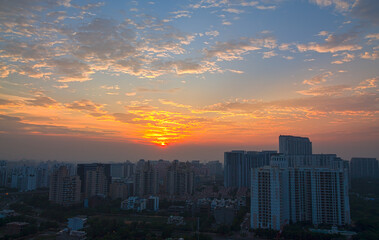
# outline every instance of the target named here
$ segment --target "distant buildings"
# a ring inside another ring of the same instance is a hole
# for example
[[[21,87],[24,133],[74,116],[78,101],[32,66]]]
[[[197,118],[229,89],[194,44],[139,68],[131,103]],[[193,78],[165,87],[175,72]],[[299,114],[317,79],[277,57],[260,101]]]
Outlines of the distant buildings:
[[[312,154],[312,142],[310,142],[309,138],[305,137],[301,137],[284,135],[280,135],[279,138],[279,152],[288,155],[307,155]]]
[[[80,190],[81,182],[79,176],[70,176],[67,167],[63,166],[53,172],[50,179],[49,200],[53,202],[58,204],[67,206],[74,205],[80,203]]]
[[[378,160],[375,158],[352,158],[350,162],[351,176],[351,178],[355,179],[362,178],[379,178],[379,167]]]

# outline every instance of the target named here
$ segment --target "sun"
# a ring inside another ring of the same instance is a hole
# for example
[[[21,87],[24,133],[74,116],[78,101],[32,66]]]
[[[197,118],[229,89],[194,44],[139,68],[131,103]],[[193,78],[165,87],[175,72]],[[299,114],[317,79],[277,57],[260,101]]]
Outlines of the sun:
[[[167,146],[168,145],[164,142],[161,142],[160,144],[160,148],[161,146],[162,148]]]

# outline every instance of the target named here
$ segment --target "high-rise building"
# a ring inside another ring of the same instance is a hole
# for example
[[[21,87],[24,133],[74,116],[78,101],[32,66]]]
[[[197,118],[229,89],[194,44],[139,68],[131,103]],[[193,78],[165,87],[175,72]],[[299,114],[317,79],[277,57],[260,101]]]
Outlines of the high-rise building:
[[[351,178],[379,178],[379,167],[378,160],[375,158],[352,158],[350,162]]]
[[[251,188],[251,228],[269,228],[279,230],[280,227],[290,222],[309,221],[315,224],[322,224],[341,225],[350,224],[350,213],[348,191],[349,184],[348,175],[348,170],[344,161],[333,154],[318,154],[313,156],[307,155],[296,156],[280,155],[273,156],[270,162],[270,166],[252,169]]]
[[[251,180],[251,228],[255,229],[258,228],[273,229],[278,230],[289,221],[289,204],[288,179],[288,171],[282,169],[277,166],[264,166],[266,167],[252,169]]]
[[[99,166],[94,170],[88,170],[86,173],[86,183],[85,190],[86,188],[85,197],[88,198],[95,196],[101,196],[106,197],[108,194],[109,184],[107,176],[105,175],[104,166]]]
[[[307,155],[312,154],[312,142],[310,142],[309,138],[305,137],[292,136],[284,135],[280,135],[279,138],[279,152],[288,155]]]
[[[100,167],[102,167],[105,176],[107,180],[107,185],[108,183],[107,189],[109,189],[109,185],[112,181],[111,182],[112,179],[110,171],[110,164],[94,163],[90,164],[78,164],[77,167],[77,174],[80,178],[81,182],[81,191],[82,197],[85,197],[86,193],[88,192],[86,188],[87,184],[86,182],[87,178],[86,176],[88,171],[95,171]]]
[[[183,195],[192,194],[194,191],[194,173],[192,169],[191,170],[192,165],[188,162],[184,163],[184,162],[173,161],[167,172],[167,193],[170,195]]]
[[[252,168],[263,167],[261,166],[269,165],[271,157],[278,153],[275,151],[266,151],[258,152],[254,151],[233,150],[233,151],[224,153],[224,187],[235,187],[239,188],[244,187],[250,187],[250,173]]]
[[[155,195],[157,194],[159,190],[158,179],[158,173],[150,161],[145,162],[140,160],[137,166],[137,167],[134,178],[134,195],[141,197],[148,195]]]
[[[55,203],[62,205],[68,206],[80,203],[80,190],[81,182],[79,176],[70,176],[66,166],[62,166],[51,174],[50,181],[49,196],[49,200]]]

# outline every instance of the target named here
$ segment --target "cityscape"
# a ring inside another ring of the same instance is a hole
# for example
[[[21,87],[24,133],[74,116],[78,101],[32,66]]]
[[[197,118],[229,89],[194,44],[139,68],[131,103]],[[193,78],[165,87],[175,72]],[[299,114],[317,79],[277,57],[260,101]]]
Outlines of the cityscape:
[[[312,150],[312,143],[308,137],[281,135],[279,139],[279,151],[273,150],[255,151],[235,150],[224,152],[224,162],[217,161],[201,162],[197,160],[188,161],[146,160],[142,159],[137,162],[128,161],[120,163],[92,163],[76,164],[53,161],[44,162],[22,161],[17,162],[1,161],[0,176],[0,185],[2,192],[0,219],[2,224],[2,237],[6,239],[10,238],[57,239],[177,239],[272,239],[371,239],[364,230],[352,225],[352,212],[357,211],[350,203],[350,199],[377,202],[378,192],[362,194],[352,187],[362,183],[371,184],[379,183],[379,161],[375,158],[353,158],[349,161],[342,159],[335,154],[315,154]],[[292,226],[302,227],[295,232],[291,231]],[[133,231],[126,226],[133,225]],[[370,232],[375,239],[376,233]]]
[[[88,0],[0,0],[0,239],[9,240],[88,240],[92,239],[119,240],[128,239],[145,240],[338,240],[379,240],[379,0]]]

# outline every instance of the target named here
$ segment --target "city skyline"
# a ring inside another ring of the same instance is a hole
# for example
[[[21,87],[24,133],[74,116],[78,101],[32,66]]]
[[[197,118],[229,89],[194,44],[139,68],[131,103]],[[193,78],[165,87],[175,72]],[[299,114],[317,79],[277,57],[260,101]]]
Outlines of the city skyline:
[[[28,159],[82,162],[104,162],[141,159],[222,160],[224,152],[236,149],[255,150],[278,150],[278,135],[289,135],[309,137],[314,153],[332,153],[349,160],[353,157],[379,158],[378,54],[379,42],[379,2],[374,0],[313,0],[301,1],[267,0],[251,1],[235,0],[147,1],[81,1],[19,0],[0,2],[0,158],[10,160]]]

